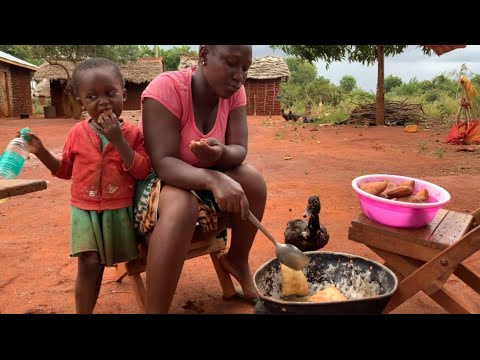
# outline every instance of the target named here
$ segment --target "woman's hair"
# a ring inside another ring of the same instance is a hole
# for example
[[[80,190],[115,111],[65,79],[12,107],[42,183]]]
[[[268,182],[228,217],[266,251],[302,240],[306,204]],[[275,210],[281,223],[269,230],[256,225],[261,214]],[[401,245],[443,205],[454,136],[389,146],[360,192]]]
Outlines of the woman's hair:
[[[111,70],[115,75],[121,83],[122,89],[125,85],[124,78],[118,66],[114,62],[104,58],[91,58],[81,62],[77,65],[75,67],[72,74],[72,87],[75,95],[78,96],[78,85],[80,78],[80,73],[86,70],[97,68],[107,68]]]

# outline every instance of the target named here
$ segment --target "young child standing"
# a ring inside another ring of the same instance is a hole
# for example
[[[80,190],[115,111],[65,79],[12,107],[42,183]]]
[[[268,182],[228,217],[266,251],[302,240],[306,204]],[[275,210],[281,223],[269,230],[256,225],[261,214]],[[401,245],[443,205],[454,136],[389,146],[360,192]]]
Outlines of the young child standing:
[[[133,220],[133,201],[136,181],[145,178],[151,169],[150,161],[144,149],[143,137],[137,126],[127,123],[120,118],[126,98],[123,76],[115,63],[103,58],[92,58],[78,64],[72,74],[72,86],[78,102],[88,113],[89,117],[74,126],[68,134],[61,160],[55,158],[45,147],[38,136],[30,132],[29,148],[55,176],[64,179],[72,179],[71,192],[71,221],[70,256],[78,256],[78,268],[75,289],[76,313],[92,313],[98,298],[105,266],[112,266],[118,263],[132,260],[138,256],[138,248],[135,236]]]

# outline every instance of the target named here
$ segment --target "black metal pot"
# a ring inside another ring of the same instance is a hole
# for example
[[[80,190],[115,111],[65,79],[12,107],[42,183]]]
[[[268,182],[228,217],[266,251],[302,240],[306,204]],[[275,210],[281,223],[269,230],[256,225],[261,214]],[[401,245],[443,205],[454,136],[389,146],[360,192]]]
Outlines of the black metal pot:
[[[348,300],[344,301],[319,303],[311,302],[286,300],[281,297],[282,283],[279,260],[275,258],[262,265],[254,274],[254,285],[264,306],[272,313],[285,314],[378,314],[382,312],[386,305],[397,289],[398,285],[398,279],[392,271],[380,263],[361,257],[344,253],[311,251],[313,252],[304,252],[312,259],[303,270],[306,276],[310,289],[314,290],[322,287],[326,284],[333,284],[344,293]]]

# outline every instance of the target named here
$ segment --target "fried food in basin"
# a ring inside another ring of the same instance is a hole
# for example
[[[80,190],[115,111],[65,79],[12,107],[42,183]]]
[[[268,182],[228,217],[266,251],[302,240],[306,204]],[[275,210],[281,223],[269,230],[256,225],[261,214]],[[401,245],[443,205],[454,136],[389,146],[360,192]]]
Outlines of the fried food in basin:
[[[373,182],[369,183],[359,184],[360,189],[370,194],[377,196],[381,194],[386,188],[387,186],[387,182]]]

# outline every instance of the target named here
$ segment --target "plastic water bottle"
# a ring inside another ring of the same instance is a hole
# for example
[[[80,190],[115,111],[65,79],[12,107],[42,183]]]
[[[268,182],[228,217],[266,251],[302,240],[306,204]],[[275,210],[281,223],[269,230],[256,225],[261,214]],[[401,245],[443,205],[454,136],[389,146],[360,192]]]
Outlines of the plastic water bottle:
[[[26,133],[29,129],[24,127],[20,132],[20,136],[13,139],[7,146],[5,150],[0,158],[0,178],[8,179],[12,179],[16,178],[19,174],[23,166],[26,159],[28,158],[29,154],[28,146],[27,141],[30,139]]]

